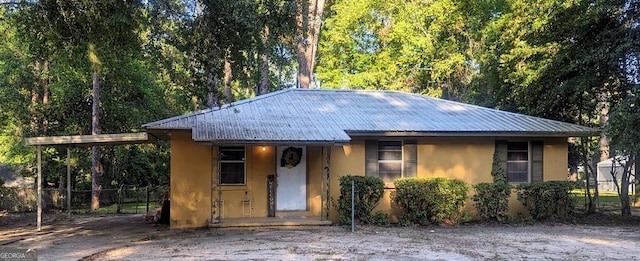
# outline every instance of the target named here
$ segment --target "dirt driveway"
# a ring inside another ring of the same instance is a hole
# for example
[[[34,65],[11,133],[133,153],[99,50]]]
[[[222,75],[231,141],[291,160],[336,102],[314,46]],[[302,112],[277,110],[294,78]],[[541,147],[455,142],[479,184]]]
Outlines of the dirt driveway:
[[[32,217],[0,217],[0,248],[37,248],[40,260],[156,260],[174,259],[179,260],[490,260],[606,260],[640,260],[640,225],[591,226],[587,225],[539,225],[516,227],[501,225],[463,225],[455,227],[388,227],[360,227],[354,234],[347,228],[337,226],[319,227],[170,230],[166,227],[146,223],[140,215],[95,217],[77,215],[72,221],[62,220],[47,220],[41,232],[36,232]]]

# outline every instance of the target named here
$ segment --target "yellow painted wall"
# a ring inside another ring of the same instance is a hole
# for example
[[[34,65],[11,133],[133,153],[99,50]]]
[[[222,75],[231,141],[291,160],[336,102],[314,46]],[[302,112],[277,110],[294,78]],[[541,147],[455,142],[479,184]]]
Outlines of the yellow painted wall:
[[[490,137],[479,137],[471,138],[460,137],[456,138],[424,138],[418,140],[417,176],[426,178],[441,177],[447,177],[460,179],[472,185],[483,182],[492,182],[491,172],[493,156],[495,148],[495,139]],[[349,146],[333,147],[331,158],[331,171],[330,192],[332,199],[337,199],[339,195],[339,178],[347,174],[365,176],[365,149],[363,140],[353,140]],[[567,172],[567,142],[565,138],[544,139],[543,165],[544,180],[566,180]],[[388,212],[392,209],[391,204],[392,184],[386,184],[384,197],[374,211],[380,210]],[[524,210],[521,204],[517,200],[514,192],[510,200],[511,213],[515,214]],[[470,189],[465,211],[474,213],[475,209],[470,199],[473,194],[473,189]],[[330,214],[331,221],[337,222],[337,213],[333,205]]]
[[[544,141],[543,162],[543,180],[546,181],[555,180],[559,180],[566,181],[568,177],[568,143],[566,138],[558,138],[554,139],[549,139]]]
[[[276,174],[276,147],[272,146],[246,146],[246,185],[227,185],[219,186],[221,193],[214,192],[214,198],[221,197],[224,202],[223,219],[230,218],[249,217],[249,206],[242,203],[245,198],[251,199],[252,205],[252,217],[268,217],[268,209],[267,176],[271,174]],[[320,216],[321,206],[321,180],[322,168],[321,163],[322,151],[322,147],[306,147],[307,171],[307,211],[283,212],[276,212],[276,216],[286,216],[290,215],[299,216]]]
[[[418,145],[418,168],[417,173],[419,177],[431,178],[438,177],[446,177],[459,179],[472,184],[492,181],[491,171],[493,155],[495,148],[495,143],[493,138],[466,138],[444,139],[440,138],[438,139],[431,139],[419,140]]]
[[[172,227],[195,227],[206,226],[211,218],[211,199],[221,197],[224,201],[223,218],[234,218],[243,217],[243,199],[247,198],[252,201],[252,217],[267,217],[267,191],[266,180],[267,176],[276,172],[276,164],[275,146],[246,146],[246,185],[237,186],[225,185],[211,195],[212,169],[212,152],[216,147],[196,144],[188,133],[171,133],[171,182],[172,194],[171,217]],[[418,140],[417,177],[448,177],[461,179],[470,184],[492,181],[491,172],[493,154],[495,147],[494,138],[424,138]],[[339,177],[346,175],[365,175],[365,155],[364,140],[356,139],[347,146],[331,146],[330,179],[330,219],[337,222],[337,212],[332,204],[339,196]],[[307,211],[291,212],[277,212],[276,216],[297,215],[320,216],[322,209],[322,147],[310,145],[307,149]],[[544,148],[544,180],[565,180],[567,173],[567,139],[545,139]],[[391,207],[392,184],[387,184],[384,197],[376,210],[390,211]],[[512,213],[522,212],[522,207],[515,199],[515,195],[511,199]],[[475,212],[470,199],[467,204],[466,211]],[[248,206],[244,206],[245,214],[249,211]]]
[[[211,215],[211,174],[211,146],[199,145],[192,141],[191,133],[171,133],[171,174],[170,179],[171,193],[170,224],[171,228],[201,227],[208,225]]]
[[[316,147],[306,147],[307,153],[307,205],[308,211],[305,213],[299,213],[303,215],[316,216],[321,216],[322,200],[321,192],[322,186],[322,147]],[[280,215],[286,215],[286,213],[277,213]]]
[[[418,140],[417,159],[417,177],[422,178],[428,178],[445,177],[459,179],[471,184],[475,184],[483,182],[492,182],[491,172],[493,155],[495,148],[495,142],[493,138],[430,138]],[[380,210],[387,210],[391,209],[392,202],[391,195],[393,191],[393,184],[387,184],[384,197],[375,211]],[[466,204],[465,211],[472,212],[475,210],[472,205],[471,196],[474,190],[470,189],[469,194],[469,199]]]
[[[365,176],[365,157],[364,140],[353,140],[350,145],[338,146],[334,146],[332,147],[330,163],[330,183],[329,187],[330,191],[330,220],[337,222],[338,218],[338,214],[333,205],[333,201],[338,199],[340,195],[340,188],[339,179],[341,176],[352,175]]]
[[[252,213],[251,217],[267,217],[268,213],[267,204],[267,187],[266,180],[268,175],[275,174],[275,147],[269,146],[246,146],[245,151],[246,185],[221,185],[219,188],[221,193],[214,192],[214,198],[221,197],[224,201],[223,219],[228,218],[234,218],[249,217],[250,206],[242,203],[245,198],[251,200]]]

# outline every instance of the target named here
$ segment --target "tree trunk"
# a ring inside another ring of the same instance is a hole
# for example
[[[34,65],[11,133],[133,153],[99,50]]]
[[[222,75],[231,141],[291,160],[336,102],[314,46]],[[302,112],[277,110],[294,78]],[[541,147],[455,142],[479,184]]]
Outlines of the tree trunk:
[[[231,88],[232,73],[231,60],[231,52],[228,48],[225,53],[224,64],[224,87],[225,103],[228,104],[233,102],[234,100]]]
[[[607,94],[603,93],[599,95],[600,103],[600,111],[599,124],[602,130],[600,134],[600,161],[604,161],[609,159],[609,143],[608,138],[605,131],[604,131],[608,123],[609,102],[608,101]]]
[[[99,199],[100,197],[101,186],[99,183],[99,177],[101,173],[100,162],[100,156],[99,152],[98,147],[94,146],[92,148],[92,190],[91,205],[91,209],[95,211],[95,210],[99,209],[100,205]],[[99,73],[97,69],[94,69],[93,76],[93,83],[92,88],[93,92],[92,111],[92,135],[99,135],[99,105],[100,101],[99,97],[100,93],[99,78]]]
[[[638,206],[639,201],[640,197],[640,187],[637,182],[640,177],[640,167],[638,166],[638,162],[640,162],[640,151],[637,151],[633,153],[635,157],[634,162],[634,172],[635,170],[634,176],[636,181],[636,185],[634,187],[635,191],[634,192],[634,198],[632,203],[634,206]]]
[[[265,23],[263,31],[263,40],[262,38],[263,45],[261,57],[261,71],[259,88],[257,93],[260,95],[267,94],[269,91],[269,63],[268,50],[267,45],[268,47],[269,33],[269,27]]]
[[[635,156],[633,152],[631,152],[626,162],[622,165],[623,169],[623,173],[621,179],[621,185],[619,189],[619,196],[621,200],[621,212],[622,216],[631,216],[631,200],[629,196],[629,191],[630,179],[633,174],[633,167],[635,163]]]
[[[312,79],[319,34],[322,22],[322,16],[325,4],[325,0],[297,0],[296,26],[297,28],[298,40],[296,46],[296,50],[298,58],[298,87],[303,88],[314,88]]]
[[[211,72],[210,71],[207,75],[207,85],[208,89],[207,100],[207,105],[210,109],[211,108],[218,105],[218,78]]]
[[[48,60],[45,60],[43,65],[43,69],[44,75],[42,81],[42,87],[43,91],[42,98],[42,126],[43,136],[48,136],[49,122],[47,118],[48,113],[47,112],[47,105],[49,102],[50,91],[49,88],[49,68],[50,64]]]
[[[586,188],[586,195],[588,200],[587,205],[587,213],[591,214],[596,212],[595,196],[592,198],[591,189],[591,177],[593,177],[593,170],[591,167],[588,153],[587,144],[589,141],[587,137],[581,137],[581,152],[583,159],[582,159],[584,171],[584,176]]]
[[[38,114],[38,104],[40,99],[41,81],[41,64],[39,60],[34,63],[34,79],[33,86],[31,92],[31,107],[30,112],[32,116],[30,124],[30,127],[32,134],[38,136],[39,134],[39,126],[38,121],[39,123]]]

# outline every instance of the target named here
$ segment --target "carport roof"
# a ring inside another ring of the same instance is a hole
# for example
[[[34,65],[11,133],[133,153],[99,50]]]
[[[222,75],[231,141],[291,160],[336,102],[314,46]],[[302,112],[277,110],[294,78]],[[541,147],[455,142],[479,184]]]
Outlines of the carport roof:
[[[89,135],[54,136],[25,138],[25,145],[30,146],[63,146],[82,147],[93,146],[114,145],[133,144],[148,143],[153,141],[146,132],[139,133],[131,133],[111,134]]]
[[[413,136],[417,137],[434,136],[516,136],[555,137],[588,136],[597,134],[597,130],[583,126],[445,100],[397,91],[371,91],[304,89],[287,89],[221,106],[145,124],[143,127],[150,133],[159,133],[178,130],[191,131],[194,141],[221,143],[347,143],[355,136]]]

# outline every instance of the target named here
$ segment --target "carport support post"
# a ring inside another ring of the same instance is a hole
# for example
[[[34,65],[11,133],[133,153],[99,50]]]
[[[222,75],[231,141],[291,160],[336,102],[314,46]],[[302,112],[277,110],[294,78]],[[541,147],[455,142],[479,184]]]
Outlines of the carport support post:
[[[71,219],[71,175],[70,156],[70,148],[68,147],[66,148],[67,152],[67,198],[68,218]]]
[[[42,172],[41,151],[41,147],[39,144],[37,147],[37,230],[41,232],[42,210]]]
[[[351,228],[351,232],[354,232],[355,230],[355,184],[353,179],[351,185],[352,185],[351,206],[351,220],[352,224]]]

